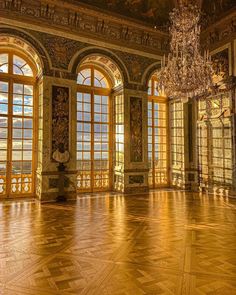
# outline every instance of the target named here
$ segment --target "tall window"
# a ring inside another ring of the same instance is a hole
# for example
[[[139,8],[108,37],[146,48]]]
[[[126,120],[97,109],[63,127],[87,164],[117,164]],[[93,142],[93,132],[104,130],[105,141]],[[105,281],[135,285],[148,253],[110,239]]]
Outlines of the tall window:
[[[124,187],[124,179],[123,175],[124,167],[124,99],[123,94],[119,94],[114,97],[114,108],[115,112],[114,116],[115,136],[115,147],[114,168],[115,175],[114,183],[114,188],[119,191],[123,191]]]
[[[12,51],[8,52],[0,52],[0,195],[6,197],[31,195],[34,191],[34,176],[33,172],[35,166],[33,153],[35,145],[33,133],[35,128],[34,119],[34,92],[35,74],[33,64],[22,55],[17,52]]]
[[[200,182],[200,186],[203,190],[208,189],[212,190],[216,192],[221,190],[223,193],[223,190],[227,191],[232,183],[233,171],[232,169],[233,165],[232,142],[232,119],[231,115],[232,103],[231,92],[226,92],[212,96],[203,101],[198,101],[198,150],[199,162]]]
[[[158,83],[157,79],[154,75],[149,82],[148,95],[149,95],[148,108],[148,147],[149,173],[149,186],[155,188],[155,187],[168,184],[167,160],[167,107],[166,98],[159,95],[158,88]]]
[[[109,190],[110,186],[111,155],[109,151],[111,146],[110,141],[110,114],[109,110],[110,106],[110,82],[108,78],[101,70],[91,66],[91,67],[82,68],[79,73],[77,81],[78,85],[77,100],[77,168],[78,172],[77,177],[77,187],[78,191],[86,191],[90,192],[94,191]]]
[[[184,114],[183,103],[180,101],[175,101],[170,103],[170,125],[171,147],[171,153],[172,181],[172,185],[178,186],[179,187],[183,187],[184,183],[184,127]]]

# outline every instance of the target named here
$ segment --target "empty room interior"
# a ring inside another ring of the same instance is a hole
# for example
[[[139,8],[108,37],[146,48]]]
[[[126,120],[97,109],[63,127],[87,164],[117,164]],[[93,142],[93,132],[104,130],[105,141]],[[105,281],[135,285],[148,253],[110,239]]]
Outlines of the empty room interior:
[[[236,295],[236,0],[0,0],[0,295],[217,295]]]

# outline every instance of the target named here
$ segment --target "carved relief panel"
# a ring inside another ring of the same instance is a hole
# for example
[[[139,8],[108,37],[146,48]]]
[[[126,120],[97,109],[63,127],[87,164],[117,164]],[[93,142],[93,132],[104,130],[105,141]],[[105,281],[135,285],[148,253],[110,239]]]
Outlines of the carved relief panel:
[[[60,144],[63,144],[64,150],[69,150],[69,89],[68,87],[64,87],[52,85],[52,131],[51,129],[52,134],[52,146],[51,155],[57,150]]]
[[[142,147],[142,98],[138,97],[130,97],[130,140],[131,138],[130,147],[130,156],[131,162],[142,162],[143,158]]]

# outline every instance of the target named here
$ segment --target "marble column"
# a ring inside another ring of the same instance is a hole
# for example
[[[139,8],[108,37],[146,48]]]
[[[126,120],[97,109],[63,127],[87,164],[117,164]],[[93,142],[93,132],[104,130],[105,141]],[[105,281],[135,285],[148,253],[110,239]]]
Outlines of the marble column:
[[[194,191],[198,191],[199,187],[198,178],[199,178],[198,171],[198,160],[197,137],[197,103],[196,99],[192,99],[184,104],[184,173],[185,177],[184,182],[184,186],[186,190]]]
[[[147,140],[147,92],[129,89],[123,89],[124,109],[124,165],[123,170],[118,174],[115,170],[115,185],[118,177],[122,178],[123,184],[122,191],[126,193],[132,193],[139,192],[148,191],[148,163]]]

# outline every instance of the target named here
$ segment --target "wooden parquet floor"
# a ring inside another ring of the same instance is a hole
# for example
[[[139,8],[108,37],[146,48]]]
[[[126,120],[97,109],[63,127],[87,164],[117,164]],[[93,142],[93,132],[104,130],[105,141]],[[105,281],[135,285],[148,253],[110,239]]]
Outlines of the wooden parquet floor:
[[[106,194],[80,196],[76,203],[56,204],[41,204],[33,202],[16,201],[0,202],[0,295],[142,295],[146,294],[151,295],[236,295],[236,200],[176,191],[155,191],[147,194],[132,195]]]

